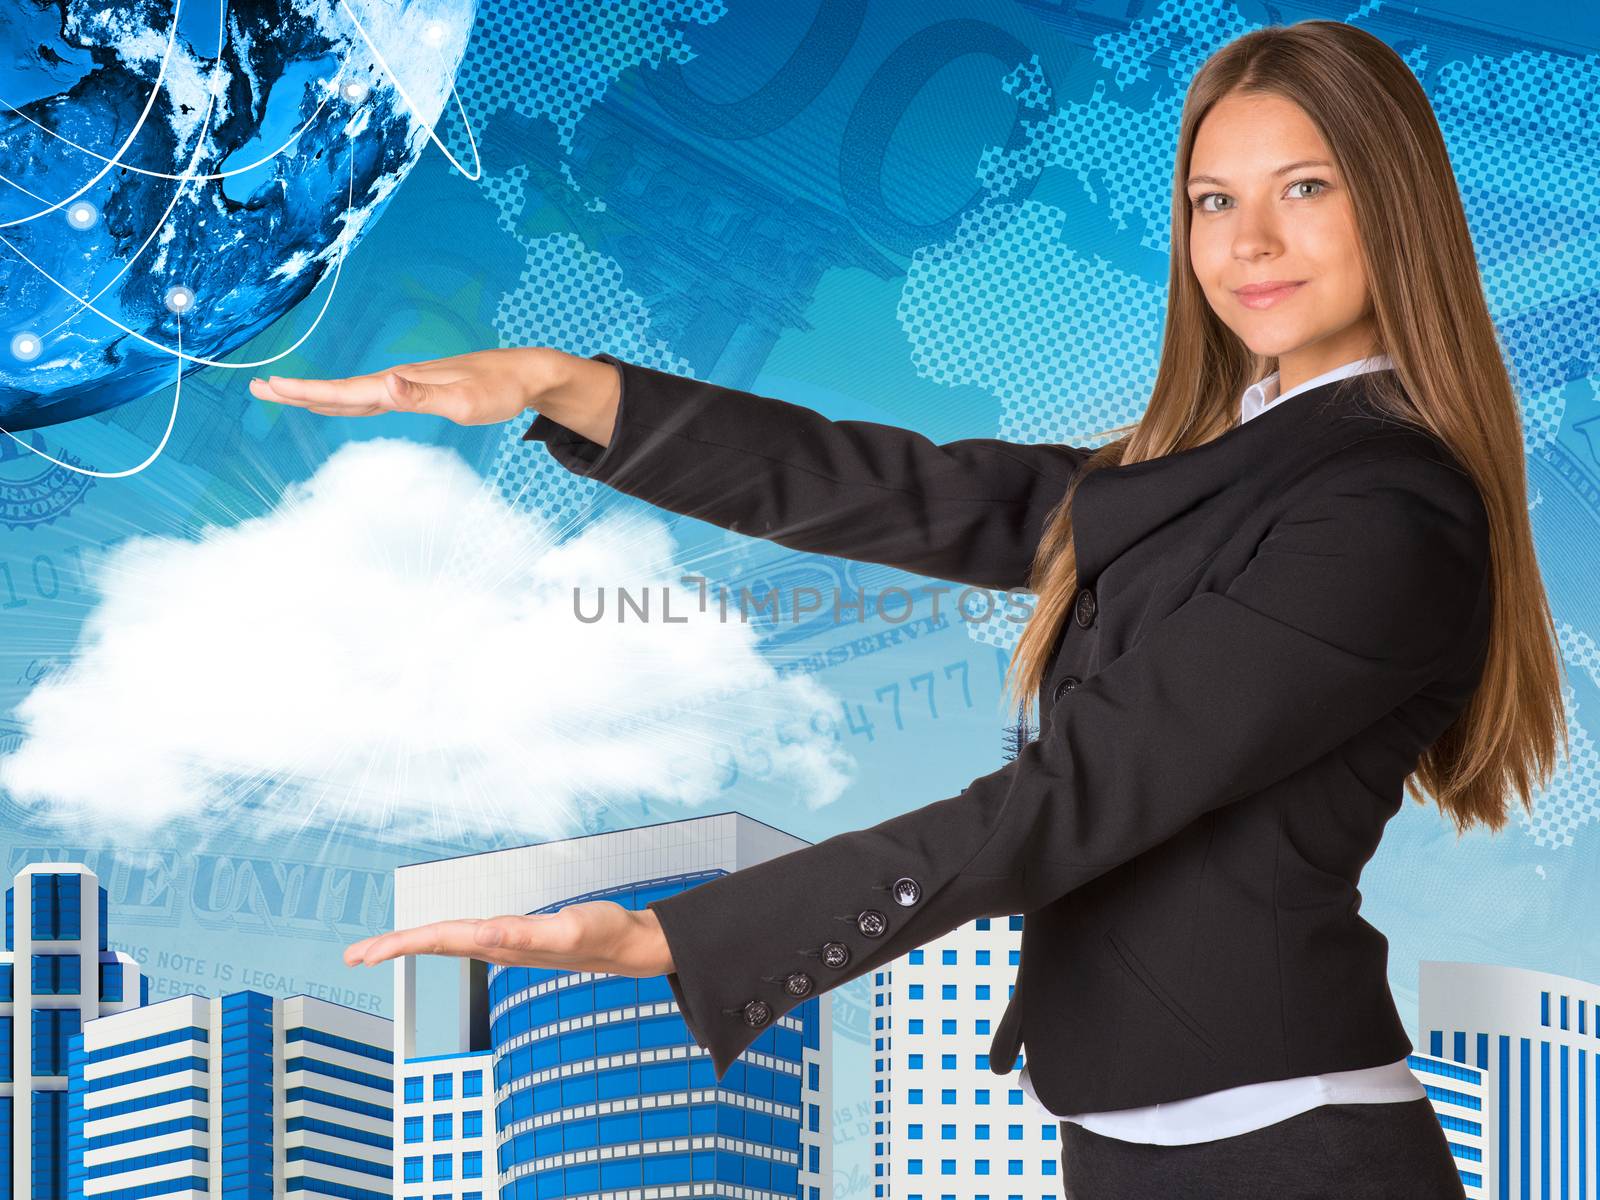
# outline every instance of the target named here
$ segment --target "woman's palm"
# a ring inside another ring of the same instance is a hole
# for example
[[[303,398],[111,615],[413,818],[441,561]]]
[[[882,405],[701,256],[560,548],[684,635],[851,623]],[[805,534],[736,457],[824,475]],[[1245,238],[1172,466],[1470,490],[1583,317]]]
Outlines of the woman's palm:
[[[324,415],[365,416],[394,411],[422,412],[440,416],[460,425],[477,425],[506,422],[526,411],[529,396],[541,384],[541,371],[549,370],[537,347],[515,347],[477,351],[436,359],[403,364],[372,373],[338,379],[308,379],[273,376],[249,381],[251,394],[259,399],[305,408]]]
[[[615,974],[638,977],[669,973],[675,969],[655,915],[648,910],[631,910],[611,901],[592,901],[567,906],[556,913],[522,916],[508,915],[485,919],[446,920],[366,938],[347,947],[343,958],[347,965],[369,965],[405,955],[427,954],[466,957],[508,965]]]

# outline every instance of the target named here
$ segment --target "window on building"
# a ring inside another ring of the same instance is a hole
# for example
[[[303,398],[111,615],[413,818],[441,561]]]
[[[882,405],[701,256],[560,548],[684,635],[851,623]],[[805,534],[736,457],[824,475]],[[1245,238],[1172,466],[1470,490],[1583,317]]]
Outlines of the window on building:
[[[404,1142],[409,1143],[419,1143],[423,1141],[423,1118],[419,1116],[407,1116],[404,1121]]]
[[[76,954],[59,954],[38,953],[31,955],[31,982],[34,995],[81,995],[81,958]]]
[[[423,1098],[423,1078],[419,1076],[405,1078],[404,1098],[407,1103],[421,1102]]]
[[[423,1158],[419,1156],[404,1158],[404,1182],[421,1182],[423,1178]]]
[[[464,1071],[462,1079],[462,1094],[464,1098],[478,1097],[483,1094],[482,1081],[483,1073],[481,1069]]]
[[[462,1165],[461,1178],[466,1179],[481,1178],[483,1174],[482,1165],[482,1151],[465,1151],[462,1156]]]
[[[124,964],[117,961],[101,961],[98,966],[100,1000],[110,1002],[121,1002],[124,998]]]
[[[434,1101],[453,1099],[452,1075],[447,1073],[433,1075],[433,1097]]]
[[[433,1129],[432,1136],[435,1141],[451,1140],[453,1136],[452,1130],[453,1124],[453,1114],[448,1112],[433,1114]]]
[[[432,1162],[433,1173],[431,1178],[435,1181],[447,1181],[452,1179],[452,1168],[453,1156],[448,1153],[433,1155]]]
[[[462,1125],[461,1134],[463,1138],[469,1138],[482,1136],[483,1128],[483,1110],[470,1110],[462,1113]]]

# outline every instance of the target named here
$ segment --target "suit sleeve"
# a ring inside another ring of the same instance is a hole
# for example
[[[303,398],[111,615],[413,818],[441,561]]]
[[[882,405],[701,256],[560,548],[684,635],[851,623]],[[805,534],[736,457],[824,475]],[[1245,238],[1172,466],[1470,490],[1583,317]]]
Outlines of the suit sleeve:
[[[1090,449],[1054,444],[1026,444],[979,437],[938,444],[915,431],[868,421],[831,419],[802,406],[660,371],[597,353],[621,372],[621,397],[611,439],[604,447],[539,413],[522,438],[542,441],[560,466],[666,510],[798,550],[891,566],[913,573],[998,590],[1023,590],[1047,519]]]
[[[698,1041],[710,1051],[718,1078],[762,1030],[749,1020],[751,1000],[763,1001],[774,1020],[800,1002],[780,982],[801,972],[822,992],[869,972],[975,918],[1034,911],[1167,839],[1207,812],[1260,791],[1327,754],[1481,649],[1479,606],[1488,600],[1488,524],[1476,489],[1462,472],[1416,455],[1337,466],[1302,482],[1244,570],[1223,591],[1200,591],[1056,704],[1046,729],[1003,768],[973,781],[959,794],[653,901],[674,960],[673,991]],[[849,961],[833,969],[815,955],[829,941],[845,946]],[[906,905],[896,884],[912,880],[916,899]]]

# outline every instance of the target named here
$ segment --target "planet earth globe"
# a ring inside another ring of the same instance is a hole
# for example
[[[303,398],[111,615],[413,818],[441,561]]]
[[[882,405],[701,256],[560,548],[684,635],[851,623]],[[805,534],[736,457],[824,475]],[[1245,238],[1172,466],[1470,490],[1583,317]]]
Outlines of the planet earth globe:
[[[0,6],[0,124],[0,428],[36,429],[98,412],[173,385],[185,373],[206,364],[252,367],[222,359],[300,302],[340,265],[432,140],[470,177],[477,178],[476,147],[463,165],[433,132],[452,100],[464,127],[454,86],[478,0],[63,0],[8,0]]]

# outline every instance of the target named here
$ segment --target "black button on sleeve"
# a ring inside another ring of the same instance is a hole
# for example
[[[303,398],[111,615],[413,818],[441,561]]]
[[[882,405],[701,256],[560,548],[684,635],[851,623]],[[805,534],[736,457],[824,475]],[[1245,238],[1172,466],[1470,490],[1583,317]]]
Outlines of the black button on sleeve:
[[[1094,622],[1097,610],[1097,603],[1095,595],[1092,589],[1084,586],[1077,594],[1074,606],[1074,614],[1076,622],[1080,627],[1089,628]]]
[[[1054,690],[1054,699],[1059,701],[1069,692],[1078,686],[1081,681],[1077,677],[1069,675],[1063,678]]]
[[[743,1019],[748,1026],[759,1028],[769,1023],[772,1017],[772,1010],[767,1003],[758,999],[747,1002],[743,1009]]]
[[[887,931],[888,925],[887,917],[880,911],[868,909],[859,913],[856,919],[857,928],[863,936],[874,938],[881,936]]]

